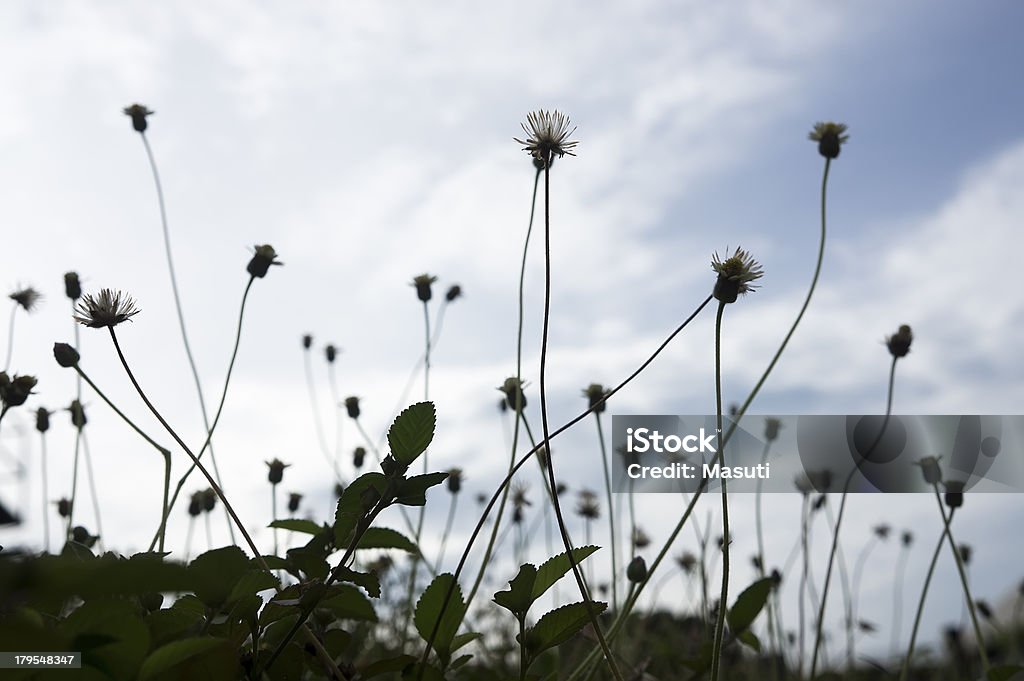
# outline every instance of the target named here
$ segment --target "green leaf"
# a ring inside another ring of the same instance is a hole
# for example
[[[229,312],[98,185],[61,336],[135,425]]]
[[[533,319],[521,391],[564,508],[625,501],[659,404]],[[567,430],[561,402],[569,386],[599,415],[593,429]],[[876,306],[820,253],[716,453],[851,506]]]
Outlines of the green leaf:
[[[182,640],[175,641],[161,647],[148,656],[140,669],[138,677],[139,681],[147,681],[167,671],[191,658],[208,652],[225,645],[224,641],[214,638],[190,638]]]
[[[194,580],[194,592],[206,605],[217,608],[225,603],[237,583],[250,568],[248,559],[239,547],[232,545],[204,553],[194,559],[189,566],[190,577]]]
[[[362,535],[357,545],[357,549],[398,549],[418,555],[418,549],[412,541],[398,531],[389,528],[369,527]]]
[[[590,621],[586,602],[578,602],[558,608],[547,613],[539,620],[535,626],[527,630],[525,644],[533,659],[542,652],[567,641],[584,628]],[[592,606],[596,614],[600,614],[607,608],[607,604],[602,602],[594,602]]]
[[[737,639],[755,651],[759,653],[761,652],[761,643],[758,637],[753,632],[748,629],[740,633],[737,637]]]
[[[483,634],[476,632],[470,632],[461,634],[454,637],[451,648],[452,652],[454,652],[474,641],[482,638]]]
[[[433,438],[436,422],[436,412],[433,402],[422,402],[410,406],[398,415],[388,432],[387,437],[392,454],[397,461],[406,466],[411,465],[427,448]]]
[[[378,618],[371,602],[359,589],[347,584],[336,584],[331,587],[332,595],[320,602],[320,606],[331,611],[338,619],[344,619],[376,622]]]
[[[374,501],[382,496],[387,486],[387,480],[383,474],[375,472],[371,472],[362,475],[350,484],[339,499],[336,510],[334,528],[334,546],[343,549],[347,548],[350,542],[352,533],[358,522],[373,505],[370,501]]]
[[[992,667],[987,674],[987,681],[1012,681],[1018,678],[1017,675],[1024,674],[1024,667],[1017,665],[1012,665],[1008,666]]]
[[[399,484],[396,496],[396,503],[411,506],[423,506],[426,502],[426,490],[444,482],[448,476],[448,472],[437,472],[410,477]]]
[[[58,626],[71,640],[71,647],[67,649],[83,652],[83,667],[88,666],[94,667],[116,681],[134,679],[149,647],[150,641],[148,629],[138,615],[136,605],[125,599],[111,598],[89,600],[74,611]]]
[[[363,588],[372,598],[380,598],[381,594],[381,589],[378,576],[374,573],[368,573],[358,572],[346,566],[339,566],[334,569],[335,578],[339,581],[352,583]]]
[[[444,573],[437,576],[422,594],[415,609],[414,624],[424,641],[428,641],[436,625],[438,633],[434,639],[433,646],[442,662],[446,664],[450,658],[453,640],[464,617],[466,609],[460,587],[451,573]]]
[[[755,582],[742,592],[727,613],[727,622],[731,631],[735,636],[748,629],[764,606],[772,590],[774,583],[771,577],[766,577]]]
[[[326,530],[325,526],[320,525],[312,521],[304,519],[281,519],[271,523],[268,527],[286,530],[301,533],[315,535]]]
[[[543,563],[537,571],[536,579],[533,587],[532,598],[534,602],[571,569],[571,565],[567,554],[563,552]],[[577,565],[598,550],[598,546],[589,545],[573,548],[573,557]]]
[[[509,581],[510,590],[495,592],[493,599],[495,603],[513,613],[519,619],[523,619],[534,600],[533,591],[537,576],[537,568],[531,564],[525,564],[520,567],[516,577]]]
[[[368,665],[361,670],[360,674],[360,678],[367,679],[384,674],[400,672],[407,667],[415,663],[419,659],[411,655],[407,655],[403,654],[396,657],[379,660]]]
[[[249,570],[236,582],[227,599],[227,603],[233,603],[248,595],[254,595],[261,591],[274,588],[278,585],[279,581],[275,576],[262,570]]]

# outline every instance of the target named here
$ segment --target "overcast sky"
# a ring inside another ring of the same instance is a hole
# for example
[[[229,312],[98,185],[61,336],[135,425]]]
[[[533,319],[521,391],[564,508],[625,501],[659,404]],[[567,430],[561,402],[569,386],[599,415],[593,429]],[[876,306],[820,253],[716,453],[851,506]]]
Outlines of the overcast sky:
[[[142,312],[118,334],[141,383],[189,443],[202,443],[202,424],[174,313],[153,184],[141,141],[120,109],[136,101],[155,109],[148,134],[162,174],[186,321],[209,405],[222,389],[252,245],[270,242],[286,264],[253,285],[231,389],[215,442],[225,486],[259,541],[269,547],[266,459],[290,461],[282,488],[307,494],[307,513],[321,520],[330,509],[330,472],[318,448],[303,371],[300,335],[311,332],[319,405],[331,438],[336,426],[322,346],[332,341],[345,350],[336,364],[339,393],[362,397],[365,425],[374,438],[383,432],[422,349],[422,311],[409,282],[423,271],[438,275],[437,294],[458,282],[467,295],[450,306],[432,363],[431,394],[440,414],[431,467],[463,466],[468,479],[457,534],[473,526],[472,494],[492,490],[508,457],[494,388],[515,371],[516,284],[535,171],[513,138],[529,110],[557,107],[577,124],[578,156],[557,162],[552,172],[552,320],[548,379],[553,423],[560,424],[584,408],[581,387],[622,380],[712,289],[711,253],[742,244],[764,265],[763,287],[727,309],[722,377],[727,401],[742,401],[774,352],[806,294],[817,250],[821,158],[806,137],[815,120],[844,121],[852,137],[831,169],[829,238],[821,282],[808,314],[752,411],[759,414],[882,412],[889,359],[881,340],[905,322],[915,329],[914,351],[899,365],[894,406],[901,414],[1020,413],[1024,311],[1016,253],[1024,244],[1021,6],[1014,2],[800,3],[261,3],[224,1],[195,4],[8,2],[0,10],[0,285],[37,287],[46,297],[37,314],[17,316],[12,370],[39,376],[38,395],[3,423],[4,461],[25,460],[28,480],[3,479],[0,498],[27,516],[21,528],[0,530],[0,543],[42,545],[38,443],[27,409],[66,407],[74,395],[74,376],[53,364],[51,343],[74,339],[61,275],[78,270],[88,291],[115,286],[133,294]],[[158,523],[162,460],[87,392],[88,430],[107,547],[143,551]],[[611,413],[706,413],[714,411],[713,310],[707,310],[643,376],[610,403]],[[972,497],[957,518],[957,537],[974,545],[977,596],[1002,603],[1020,582],[1021,548],[1003,540],[1024,522],[1019,496]],[[880,521],[919,533],[908,571],[908,613],[939,531],[933,498],[852,498],[845,553],[853,557]],[[82,328],[82,367],[159,442],[171,443],[132,391],[105,332]],[[524,368],[535,429],[543,281],[542,241],[531,245],[526,282]],[[601,487],[595,430],[589,421],[554,445],[556,469],[572,489]],[[881,569],[865,575],[862,614],[883,630],[868,649],[887,650],[895,541],[873,554]],[[799,497],[768,498],[768,564],[782,564],[799,527]],[[961,614],[952,561],[945,556],[926,615],[928,640]],[[62,411],[49,435],[51,499],[68,493],[74,432]],[[735,592],[749,581],[754,541],[752,497],[735,497]],[[674,525],[679,499],[650,494],[638,501],[643,525],[658,543]],[[171,546],[180,551],[188,523],[183,504],[171,518]],[[448,493],[433,491],[430,518],[443,523]],[[345,469],[358,436],[348,420],[342,428]],[[90,503],[81,498],[77,517],[95,530]],[[226,540],[226,524],[217,516],[215,541]],[[694,546],[687,531],[672,554]],[[717,518],[717,498],[699,510]]]

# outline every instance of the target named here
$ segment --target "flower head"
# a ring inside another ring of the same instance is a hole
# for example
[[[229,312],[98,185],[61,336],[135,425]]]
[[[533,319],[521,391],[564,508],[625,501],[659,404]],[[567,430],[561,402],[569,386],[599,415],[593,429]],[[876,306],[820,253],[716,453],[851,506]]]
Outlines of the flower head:
[[[155,113],[155,112],[140,104],[136,103],[123,109],[123,113],[131,118],[134,130],[140,133],[144,133],[148,126],[147,117]]]
[[[921,467],[923,476],[926,484],[933,485],[937,485],[941,480],[941,469],[939,465],[939,460],[941,457],[927,456],[914,463]]]
[[[461,490],[462,481],[464,476],[461,468],[455,467],[448,470],[447,487],[451,494],[458,494]]]
[[[54,356],[57,362],[61,367],[68,368],[76,366],[80,359],[80,355],[76,349],[68,343],[54,343],[53,350]]]
[[[283,478],[283,471],[291,464],[285,464],[276,458],[271,461],[265,462],[268,467],[268,480],[273,485],[279,484]]]
[[[895,358],[901,358],[906,356],[909,352],[913,339],[913,334],[910,326],[904,324],[899,327],[897,332],[886,339],[886,344],[891,354]]]
[[[38,291],[31,287],[27,287],[11,293],[8,297],[27,312],[32,312],[36,307],[42,296]]]
[[[891,531],[891,527],[887,524],[883,523],[878,525],[873,528],[873,532],[877,537],[883,541],[887,539]]]
[[[713,256],[712,269],[718,276],[714,289],[714,297],[723,303],[731,303],[736,301],[738,295],[745,294],[758,288],[751,283],[763,277],[763,271],[759,263],[746,251],[737,247],[732,255],[722,260],[716,252]]]
[[[765,422],[765,437],[766,441],[771,442],[777,439],[780,431],[782,427],[782,423],[780,419],[775,417],[766,417]]]
[[[82,293],[81,285],[79,275],[75,272],[71,271],[64,274],[65,292],[67,297],[73,301],[74,301],[81,297]]]
[[[437,281],[437,277],[424,273],[413,278],[411,285],[416,288],[418,299],[423,302],[429,302],[432,298],[432,284]]]
[[[304,334],[302,337],[302,346],[304,350],[308,350],[311,348],[313,341],[313,336],[310,334]]]
[[[366,449],[361,446],[357,446],[353,452],[353,465],[357,470],[362,468],[364,461],[366,453]]]
[[[12,378],[5,372],[0,371],[0,400],[3,404],[5,409],[22,405],[32,393],[32,389],[36,386],[37,380],[35,377],[26,375],[16,375]]]
[[[502,385],[498,389],[506,395],[504,400],[508,408],[514,411],[520,411],[527,406],[527,402],[523,390],[525,383],[521,380],[515,377],[510,377],[505,380]]]
[[[113,327],[128,320],[139,312],[133,299],[119,291],[108,289],[102,289],[98,295],[86,294],[76,306],[74,319],[83,325],[93,328]]]
[[[951,508],[960,508],[963,504],[964,489],[965,485],[962,481],[951,480],[944,483],[945,491],[944,496],[946,505]]]
[[[549,167],[552,160],[555,156],[560,158],[567,154],[575,157],[573,150],[579,142],[567,140],[575,130],[575,126],[570,128],[571,123],[568,117],[557,111],[539,110],[528,114],[526,123],[520,124],[526,135],[526,140],[514,138],[533,158]]]
[[[648,570],[646,563],[642,557],[636,556],[631,561],[627,567],[627,579],[631,582],[635,584],[642,582],[648,577]]]
[[[69,517],[71,513],[72,505],[70,500],[66,498],[62,498],[55,502],[58,510],[58,514],[62,517]]]
[[[445,298],[446,302],[451,302],[463,296],[462,286],[455,284],[450,286],[446,293]]]
[[[332,344],[328,344],[325,348],[325,356],[328,363],[333,363],[336,359],[339,350],[336,346]]]
[[[579,500],[576,507],[576,513],[587,520],[597,520],[600,516],[600,506],[596,494],[589,490],[581,490],[579,494]]]
[[[349,417],[353,419],[358,419],[361,413],[359,397],[351,396],[344,399],[344,403]]]
[[[254,254],[247,266],[247,271],[253,278],[262,278],[266,276],[270,266],[274,265],[279,266],[284,264],[277,260],[277,254],[274,248],[268,244],[254,246]]]
[[[207,488],[202,492],[203,498],[203,510],[208,513],[213,511],[216,505],[218,498],[216,491],[211,488]]]
[[[87,419],[84,410],[84,406],[78,399],[74,399],[68,408],[71,416],[72,425],[81,430],[87,423]]]
[[[904,548],[908,548],[912,545],[914,537],[913,533],[908,530],[904,530],[901,535],[901,542]]]
[[[643,549],[649,546],[651,542],[651,539],[643,529],[637,527],[634,531],[632,541],[634,547],[638,549]]]
[[[43,433],[48,432],[50,425],[50,421],[49,417],[53,413],[44,407],[39,407],[36,412],[36,428],[38,432]]]
[[[826,122],[817,122],[808,136],[810,140],[818,142],[819,154],[828,159],[833,159],[839,157],[841,145],[848,141],[847,127],[844,123]]]
[[[190,497],[188,508],[188,513],[190,517],[195,517],[199,516],[203,509],[203,491],[195,491]]]
[[[697,557],[691,552],[685,552],[676,557],[676,561],[685,574],[691,574],[697,563]]]
[[[289,494],[288,504],[288,508],[289,512],[294,513],[298,511],[303,495],[300,493],[293,492]]]
[[[610,392],[601,384],[597,383],[593,383],[583,390],[583,395],[588,398],[590,410],[596,414],[604,412],[606,408],[606,399]]]

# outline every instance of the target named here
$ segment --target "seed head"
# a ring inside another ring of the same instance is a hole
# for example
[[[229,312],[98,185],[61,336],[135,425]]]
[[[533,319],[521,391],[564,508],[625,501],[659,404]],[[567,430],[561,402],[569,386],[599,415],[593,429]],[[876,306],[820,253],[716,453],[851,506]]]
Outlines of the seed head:
[[[59,516],[66,518],[70,516],[72,508],[72,505],[70,500],[66,498],[60,498],[56,503]]]
[[[287,505],[289,512],[294,513],[298,511],[303,495],[300,493],[293,493],[295,492],[289,494],[288,505]]]
[[[259,278],[265,277],[271,265],[279,266],[284,264],[277,260],[277,255],[275,250],[270,244],[254,245],[254,254],[247,266],[247,271],[252,277]]]
[[[846,143],[850,137],[846,132],[848,126],[842,123],[826,122],[817,122],[808,136],[810,140],[818,142],[819,154],[828,159],[834,159],[839,156],[842,144]]]
[[[939,465],[939,461],[941,457],[928,456],[921,459],[915,464],[921,467],[925,482],[929,485],[937,485],[941,480],[941,469]]]
[[[76,306],[74,319],[83,325],[94,328],[112,327],[129,320],[139,312],[133,299],[120,291],[116,291],[112,289],[102,289],[98,295],[86,294]]]
[[[766,441],[771,442],[777,439],[782,426],[782,423],[780,419],[773,417],[766,417],[765,422],[765,437]]]
[[[587,520],[597,520],[600,516],[600,506],[596,494],[589,490],[581,490],[579,493],[579,500],[576,507],[576,513]]]
[[[87,424],[87,420],[82,403],[78,399],[74,399],[68,408],[73,426],[80,430]]]
[[[961,544],[959,547],[959,554],[962,561],[964,565],[970,564],[972,556],[973,551],[971,546],[967,544]]]
[[[713,256],[712,269],[718,276],[712,293],[716,299],[724,303],[730,303],[735,302],[738,296],[755,290],[757,286],[751,283],[763,277],[763,271],[759,263],[747,252],[740,248],[736,248],[732,256],[722,260],[716,252]]]
[[[354,396],[345,398],[344,403],[349,417],[353,419],[358,419],[360,415],[360,402],[358,397]]]
[[[992,620],[994,614],[990,605],[984,600],[979,599],[975,601],[975,607],[984,619],[988,620]]]
[[[18,305],[22,307],[26,312],[31,312],[35,309],[42,297],[38,291],[31,287],[27,287],[16,291],[7,296]]]
[[[627,567],[627,579],[634,584],[642,582],[647,578],[648,572],[645,560],[640,556],[635,556]]]
[[[188,512],[189,516],[193,518],[199,516],[203,509],[203,491],[195,491],[190,497]]]
[[[447,484],[448,489],[451,494],[458,494],[461,490],[463,476],[463,472],[461,468],[456,467],[449,469],[448,473]]]
[[[425,273],[415,277],[411,283],[416,290],[418,299],[424,303],[429,302],[432,298],[432,284],[437,281],[437,277]]]
[[[36,428],[38,432],[43,433],[48,432],[50,425],[50,416],[52,412],[43,407],[39,407],[36,411]]]
[[[512,501],[514,508],[521,509],[525,507],[532,506],[532,502],[527,499],[526,495],[528,491],[528,487],[524,484],[516,484],[512,490]]]
[[[643,549],[649,546],[651,542],[650,538],[643,529],[637,527],[634,531],[632,540],[633,542],[633,546],[638,549]]]
[[[914,535],[910,530],[904,530],[901,535],[901,542],[904,548],[909,548],[913,543]]]
[[[951,508],[960,508],[963,504],[964,482],[952,480],[944,483],[945,491],[944,497],[946,505]]]
[[[283,470],[291,465],[289,464],[285,464],[276,458],[271,461],[265,462],[269,469],[268,474],[268,480],[273,485],[277,485],[283,480]]]
[[[463,296],[463,294],[461,286],[457,284],[450,286],[445,296],[445,300],[449,303]]]
[[[366,449],[361,446],[357,446],[353,452],[353,464],[356,469],[361,469],[364,464],[364,461],[366,453]]]
[[[886,344],[890,352],[894,358],[901,358],[906,356],[909,352],[913,337],[911,327],[907,325],[901,325],[896,333],[890,336],[886,340]]]
[[[692,552],[685,552],[676,557],[676,561],[685,574],[691,574],[697,563],[697,558]]]
[[[304,350],[308,350],[312,347],[313,337],[311,334],[304,334],[302,337],[302,346]]]
[[[203,510],[208,513],[212,512],[215,508],[218,497],[216,492],[211,488],[207,488],[202,492],[203,498]]]
[[[155,112],[140,104],[136,103],[123,109],[123,113],[131,118],[134,130],[140,133],[144,133],[148,126],[147,117],[155,113]]]
[[[91,535],[85,527],[77,526],[72,529],[72,537],[73,541],[84,545],[89,548],[93,547],[98,539],[98,535]]]
[[[527,115],[527,121],[521,125],[527,139],[514,138],[530,155],[544,167],[550,168],[551,161],[556,157],[560,158],[567,154],[575,157],[574,149],[579,142],[568,140],[575,130],[575,126],[571,127],[570,119],[558,111],[538,110]]]
[[[606,409],[606,399],[610,392],[609,390],[605,389],[603,385],[598,383],[593,383],[583,390],[583,395],[588,398],[589,403],[589,407],[594,414],[603,413]]]
[[[74,347],[66,343],[55,343],[53,347],[53,353],[57,362],[61,367],[68,368],[76,366],[80,360],[80,355]]]
[[[506,379],[498,389],[504,393],[506,406],[513,411],[521,410],[526,407],[527,403],[523,390],[526,383],[515,377],[511,377]]]
[[[336,359],[338,351],[338,348],[332,344],[328,344],[325,348],[325,356],[328,363],[334,363]]]
[[[34,376],[20,375],[16,375],[12,378],[5,372],[0,371],[0,400],[3,404],[5,409],[19,406],[25,403],[29,396],[33,394],[32,390],[37,384],[37,380]]]
[[[873,531],[876,537],[883,541],[887,539],[891,531],[891,527],[887,524],[883,523],[874,527]]]
[[[70,300],[75,301],[82,296],[82,291],[79,276],[76,272],[71,271],[64,274],[65,293]]]

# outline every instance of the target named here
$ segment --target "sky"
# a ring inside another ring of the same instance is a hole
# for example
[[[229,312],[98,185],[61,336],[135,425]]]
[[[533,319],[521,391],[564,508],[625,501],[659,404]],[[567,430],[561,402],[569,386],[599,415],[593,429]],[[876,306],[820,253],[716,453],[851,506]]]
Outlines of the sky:
[[[904,322],[915,330],[913,351],[898,367],[893,410],[907,414],[1020,414],[1024,309],[1014,253],[1024,246],[1024,147],[1018,2],[712,3],[258,3],[223,1],[205,3],[4,3],[0,16],[0,285],[37,287],[46,297],[36,314],[17,314],[11,370],[39,376],[37,395],[3,421],[1,498],[26,516],[20,528],[0,528],[0,544],[42,547],[40,446],[27,409],[67,407],[75,393],[74,375],[52,362],[51,343],[75,339],[61,275],[77,270],[87,292],[119,287],[134,296],[142,313],[117,331],[126,355],[154,403],[192,444],[205,434],[174,311],[154,187],[142,142],[120,109],[137,101],[155,110],[147,133],[163,179],[172,248],[187,326],[208,406],[222,391],[253,244],[272,243],[285,264],[254,284],[246,305],[240,349],[214,444],[226,489],[261,546],[269,546],[270,493],[264,460],[291,462],[281,489],[305,493],[304,512],[323,520],[331,507],[331,473],[320,451],[305,377],[301,335],[314,335],[311,362],[320,417],[334,442],[336,421],[323,346],[330,341],[344,350],[335,366],[338,396],[361,396],[364,426],[375,440],[384,432],[423,349],[423,310],[409,281],[422,272],[438,276],[437,297],[457,282],[466,294],[448,307],[431,363],[430,394],[440,414],[430,466],[465,468],[466,490],[450,547],[461,545],[476,519],[473,494],[493,491],[509,455],[495,387],[515,372],[518,276],[535,172],[514,138],[530,110],[559,109],[576,125],[577,156],[557,161],[551,172],[551,320],[547,380],[552,424],[562,424],[586,406],[579,390],[594,381],[612,386],[631,372],[712,289],[711,254],[742,245],[765,267],[761,289],[727,308],[722,346],[725,401],[740,402],[761,375],[805,297],[818,249],[822,159],[806,135],[816,120],[845,121],[851,138],[829,170],[827,243],[821,279],[808,313],[751,410],[757,414],[881,413],[890,363],[882,340]],[[88,439],[106,546],[126,553],[145,549],[158,523],[162,462],[93,393],[85,392]],[[609,413],[698,414],[714,411],[714,310],[703,313],[648,370],[609,403]],[[1024,519],[1018,495],[972,497],[957,518],[956,536],[976,548],[971,574],[981,598],[1009,604],[1022,578],[1020,548],[1004,540]],[[940,522],[929,495],[850,498],[843,546],[850,563],[880,522],[917,533],[906,583],[920,585]],[[81,328],[82,367],[117,404],[160,442],[171,443],[133,391],[104,332]],[[523,361],[531,424],[539,431],[538,386],[544,288],[542,226],[538,221],[526,262]],[[860,646],[881,658],[888,652],[895,540],[872,549],[860,610],[882,630]],[[552,445],[556,470],[571,489],[602,489],[595,428],[587,421]],[[799,495],[766,497],[768,564],[781,564],[799,530]],[[953,563],[944,555],[926,614],[926,642],[962,616]],[[69,492],[75,431],[61,411],[48,437],[50,499]],[[734,497],[734,594],[752,578],[753,498]],[[646,494],[636,501],[641,524],[658,546],[676,522],[678,499]],[[168,540],[180,552],[189,525],[183,505],[172,513]],[[359,433],[342,417],[340,445],[345,476]],[[432,491],[428,528],[444,524],[448,493]],[[820,521],[813,540],[819,585],[828,537]],[[718,499],[705,499],[697,514],[717,527]],[[95,530],[91,502],[82,501],[78,519]],[[495,586],[514,574],[511,562],[495,572]],[[228,539],[223,518],[213,526],[215,543]],[[423,399],[421,373],[405,403]],[[694,549],[688,530],[671,553]],[[794,602],[797,579],[790,579],[783,597]],[[664,586],[682,601],[682,580]],[[527,556],[544,560],[541,542]]]

